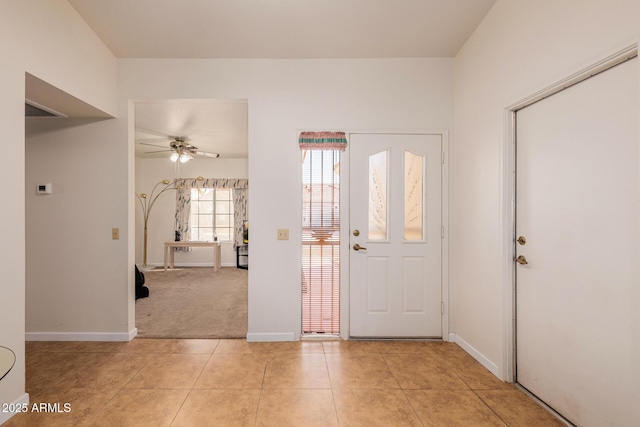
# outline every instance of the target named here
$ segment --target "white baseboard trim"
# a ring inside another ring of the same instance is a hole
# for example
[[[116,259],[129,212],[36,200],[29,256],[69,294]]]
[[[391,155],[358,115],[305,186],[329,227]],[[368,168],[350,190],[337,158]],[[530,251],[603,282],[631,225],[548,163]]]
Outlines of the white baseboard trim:
[[[100,332],[27,332],[25,335],[25,341],[120,341],[127,342],[137,335],[137,328],[129,332],[118,333]]]
[[[23,395],[11,403],[9,405],[8,409],[14,408],[18,407],[21,408],[25,405],[29,406],[29,393],[24,393]],[[5,412],[0,409],[0,425],[4,423],[14,416],[17,412],[14,411],[10,412]]]
[[[295,341],[295,334],[292,332],[288,333],[247,333],[247,342],[276,342],[291,341]]]
[[[472,346],[463,339],[455,334],[449,334],[449,341],[457,344],[493,374],[500,379],[503,380],[500,374],[500,370],[498,366]]]

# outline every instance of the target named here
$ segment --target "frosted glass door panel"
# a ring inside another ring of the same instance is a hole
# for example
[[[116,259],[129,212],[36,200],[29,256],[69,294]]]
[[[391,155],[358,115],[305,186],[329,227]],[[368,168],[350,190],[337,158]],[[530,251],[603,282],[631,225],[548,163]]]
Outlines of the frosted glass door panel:
[[[405,177],[404,186],[404,239],[410,241],[419,241],[423,240],[423,222],[424,200],[424,187],[423,178],[425,174],[423,169],[424,157],[413,153],[409,151],[405,151],[404,166],[404,173]]]
[[[368,240],[386,240],[388,235],[388,228],[387,224],[388,208],[387,204],[388,196],[387,189],[388,185],[388,151],[385,150],[369,156],[369,205]]]

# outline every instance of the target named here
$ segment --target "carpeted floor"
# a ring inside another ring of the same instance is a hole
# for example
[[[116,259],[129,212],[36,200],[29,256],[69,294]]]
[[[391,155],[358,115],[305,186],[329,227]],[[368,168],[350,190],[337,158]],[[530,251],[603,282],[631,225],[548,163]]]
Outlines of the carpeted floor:
[[[219,273],[214,273],[212,268],[178,268],[165,272],[161,269],[145,271],[146,286],[151,290],[149,297],[136,300],[136,325],[139,337],[148,338],[246,338],[248,324],[248,271],[225,266]]]

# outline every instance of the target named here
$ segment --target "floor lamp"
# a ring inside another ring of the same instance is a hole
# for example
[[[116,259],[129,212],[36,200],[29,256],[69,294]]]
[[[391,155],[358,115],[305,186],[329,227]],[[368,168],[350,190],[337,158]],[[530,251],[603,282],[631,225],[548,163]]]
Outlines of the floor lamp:
[[[171,181],[164,179],[156,184],[149,195],[145,193],[135,194],[141,204],[144,221],[143,255],[143,268],[147,268],[147,251],[148,221],[151,210],[157,199],[160,195],[169,190],[175,190],[183,187],[176,186],[176,181]]]

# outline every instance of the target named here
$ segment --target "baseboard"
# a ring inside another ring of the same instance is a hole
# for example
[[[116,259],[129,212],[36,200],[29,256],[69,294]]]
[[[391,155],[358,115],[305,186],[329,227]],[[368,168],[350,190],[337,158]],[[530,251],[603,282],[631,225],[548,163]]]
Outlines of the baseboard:
[[[291,341],[295,341],[295,336],[293,332],[288,333],[247,333],[247,342],[274,342]]]
[[[133,328],[129,333],[128,335],[129,337],[128,341],[130,341],[134,339],[137,335],[137,328]]]
[[[25,405],[29,406],[29,393],[24,393],[21,397],[16,400],[8,405],[8,409],[19,407],[21,408]],[[0,426],[14,416],[17,412],[6,412],[0,408]]]
[[[449,341],[457,344],[493,374],[500,379],[503,380],[500,374],[500,370],[498,366],[472,346],[463,339],[455,334],[449,334]]]
[[[133,329],[132,331],[123,333],[93,332],[27,332],[25,335],[25,341],[120,341],[127,342],[137,335],[137,329]]]

